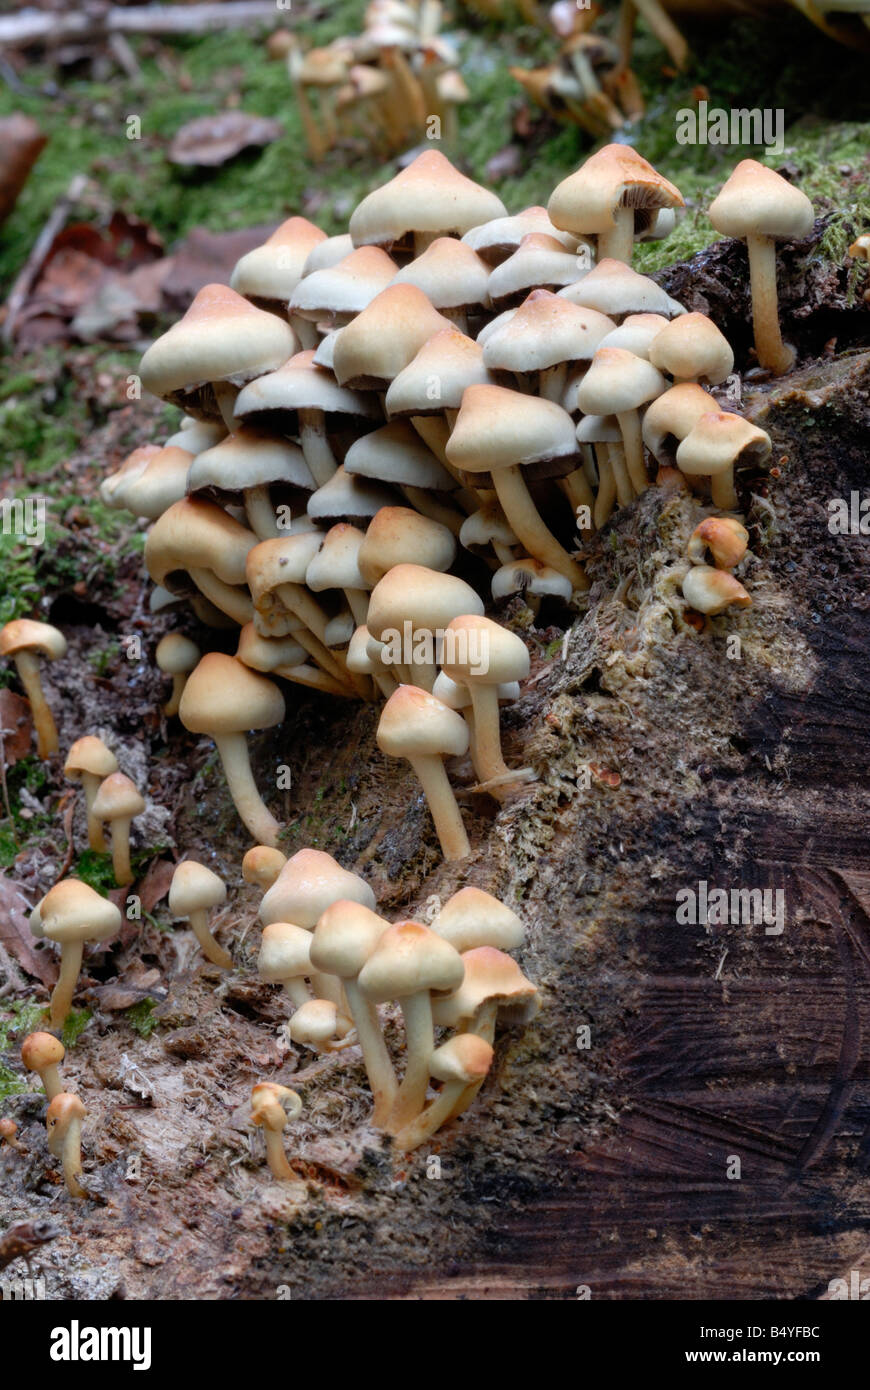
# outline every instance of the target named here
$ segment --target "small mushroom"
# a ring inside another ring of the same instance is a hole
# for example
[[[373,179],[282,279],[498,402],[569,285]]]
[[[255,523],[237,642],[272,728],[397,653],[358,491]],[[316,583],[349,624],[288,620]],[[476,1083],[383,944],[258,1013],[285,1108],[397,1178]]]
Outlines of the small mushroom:
[[[61,954],[59,977],[51,998],[50,1013],[51,1026],[60,1031],[70,1010],[82,962],[84,942],[89,941],[103,941],[118,933],[122,920],[120,910],[110,901],[102,897],[88,885],[76,879],[65,879],[54,886],[38,905],[35,935],[43,936],[60,944]]]
[[[520,637],[491,620],[467,614],[452,620],[445,632],[443,670],[453,680],[468,687],[471,694],[474,714],[474,763],[484,786],[492,789],[496,795],[515,776],[504,762],[501,749],[498,692],[499,684],[523,680],[528,676],[530,659],[527,647]]]
[[[196,861],[187,860],[178,864],[174,872],[169,894],[169,907],[173,915],[179,918],[187,918],[204,955],[215,964],[226,970],[234,968],[231,955],[215,941],[209,927],[208,916],[210,909],[222,905],[226,900],[227,892],[225,884],[214,872]]]
[[[242,862],[242,876],[245,882],[258,887],[265,893],[273,885],[287,861],[285,856],[281,851],[269,846],[256,845],[246,852]]]
[[[469,731],[463,718],[429,693],[414,686],[401,685],[384,705],[377,732],[378,747],[389,756],[407,758],[423,788],[445,859],[460,860],[469,856],[470,847],[459,809],[442,762],[443,756],[459,756],[468,751]]]
[[[9,1147],[14,1150],[21,1153],[26,1153],[26,1148],[17,1140],[18,1124],[10,1117],[4,1117],[0,1119],[0,1144],[4,1143]]]
[[[445,939],[461,954],[479,947],[490,946],[506,953],[523,945],[525,932],[522,921],[511,909],[490,894],[473,886],[466,886],[450,897],[432,923],[432,930]]]
[[[46,1124],[49,1149],[53,1156],[61,1159],[65,1182],[70,1195],[76,1198],[85,1198],[88,1194],[79,1181],[82,1175],[81,1142],[81,1127],[86,1115],[85,1107],[78,1097],[69,1093],[61,1092],[52,1099],[46,1115]]]
[[[648,357],[653,366],[673,377],[675,384],[695,381],[715,385],[725,381],[734,369],[734,354],[725,337],[708,317],[700,313],[688,313],[665,324],[650,343]]]
[[[27,1036],[21,1046],[21,1058],[25,1069],[39,1073],[47,1097],[50,1102],[64,1090],[58,1068],[65,1055],[64,1046],[58,1038],[48,1032],[37,1032]]]
[[[608,144],[594,153],[572,174],[559,183],[550,198],[547,211],[555,226],[578,236],[597,236],[598,263],[605,259],[617,259],[630,266],[635,236],[643,232],[664,208],[683,208],[685,204],[679,190],[655,170],[637,151],[625,144]]]
[[[311,995],[305,980],[314,973],[310,957],[311,933],[300,926],[285,922],[272,922],[264,928],[257,965],[259,977],[268,983],[280,984],[297,1009],[310,1001]]]
[[[111,824],[113,869],[117,886],[125,886],[133,882],[134,877],[130,862],[130,828],[132,819],[146,810],[146,803],[133,782],[121,772],[114,772],[101,783],[92,805],[92,813],[95,819]]]
[[[341,1013],[337,1004],[333,1000],[319,999],[308,999],[295,1011],[284,1031],[291,1041],[305,1045],[320,1053],[324,1054],[343,1050],[357,1041],[351,1020]]]
[[[437,1098],[415,1118],[395,1135],[395,1147],[400,1152],[410,1152],[424,1142],[458,1111],[469,1088],[474,1088],[475,1093],[486,1077],[491,1067],[494,1055],[492,1046],[476,1034],[462,1033],[450,1039],[432,1052],[429,1062],[430,1077],[444,1084]]]
[[[294,1090],[269,1082],[256,1084],[252,1089],[252,1122],[264,1130],[268,1164],[274,1177],[280,1180],[295,1180],[296,1176],[289,1164],[284,1149],[282,1135],[288,1124],[302,1112],[302,1100]]]
[[[752,599],[743,586],[729,571],[718,569],[704,565],[693,565],[681,583],[683,595],[689,605],[698,612],[708,615],[717,615],[732,605],[743,608],[751,605]]]
[[[701,416],[679,445],[676,454],[676,465],[688,477],[710,476],[713,505],[724,511],[735,510],[739,505],[734,483],[735,468],[741,464],[759,465],[769,458],[771,451],[771,439],[765,432],[742,417],[732,413],[712,411]]]
[[[666,390],[667,383],[663,375],[649,362],[624,349],[603,347],[596,352],[591,365],[577,392],[577,403],[584,413],[594,415],[616,415],[622,435],[627,472],[636,495],[640,495],[649,485],[644,457],[640,415],[640,408]]]
[[[711,516],[704,519],[694,530],[687,545],[687,554],[692,563],[698,565],[705,564],[708,551],[717,569],[731,570],[737,566],[745,555],[749,541],[749,534],[745,527],[734,517]]]
[[[118,771],[118,763],[116,757],[100,738],[95,736],[85,736],[74,743],[68,753],[64,768],[64,775],[72,782],[81,782],[85,797],[89,847],[96,852],[106,852],[106,844],[100,819],[93,814],[93,804],[101,784],[105,778]]]
[[[65,656],[67,649],[66,639],[58,629],[48,624],[27,619],[17,619],[6,624],[0,631],[0,656],[12,657],[20,679],[30,703],[34,727],[36,731],[39,757],[46,758],[58,749],[59,742],[57,729],[41,685],[39,661],[40,655],[52,660]]]
[[[165,635],[158,644],[155,655],[156,662],[160,670],[172,677],[172,691],[169,699],[162,710],[168,719],[177,714],[188,675],[194,669],[201,658],[201,651],[195,643],[181,633],[173,632]]]

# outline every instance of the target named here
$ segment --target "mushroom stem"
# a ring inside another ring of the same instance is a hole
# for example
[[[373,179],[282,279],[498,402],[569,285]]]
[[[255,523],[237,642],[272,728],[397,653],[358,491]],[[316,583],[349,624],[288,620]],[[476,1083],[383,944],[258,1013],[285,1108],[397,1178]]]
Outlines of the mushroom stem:
[[[336,472],[338,465],[326,434],[324,413],[320,410],[302,409],[298,413],[300,442],[305,460],[311,473],[319,487],[325,485]]]
[[[594,508],[595,495],[582,467],[577,469],[559,481],[558,485],[568,500],[575,516],[580,506],[588,506],[591,515]],[[502,563],[509,563],[513,558],[512,553],[509,558],[502,559]],[[494,548],[501,559],[501,554],[498,546],[494,544]]]
[[[58,749],[59,743],[58,733],[53,716],[45,698],[41,684],[40,667],[38,657],[31,651],[20,651],[13,657],[21,683],[30,702],[33,722],[37,735],[38,753],[41,758],[46,758]]]
[[[357,626],[365,626],[368,612],[368,594],[362,589],[344,588],[344,592]]]
[[[556,403],[560,403],[563,395],[567,376],[567,363],[558,363],[548,369],[542,370],[539,376],[539,386],[538,393],[542,398],[551,400]]]
[[[441,759],[435,755],[420,755],[408,757],[410,764],[420,782],[427,800],[445,860],[454,861],[466,858],[470,853],[470,846],[458,806]]]
[[[685,39],[664,9],[659,0],[632,0],[633,5],[640,13],[653,33],[666,49],[677,68],[682,69],[686,62],[689,50]]]
[[[395,1103],[398,1087],[391,1059],[382,1034],[376,1006],[368,1001],[362,994],[356,980],[345,980],[344,985],[347,1001],[355,1027],[374,1101],[373,1124],[380,1128],[385,1124]]]
[[[617,418],[622,433],[625,463],[635,493],[639,496],[648,488],[649,484],[644,457],[643,441],[639,414],[637,409],[618,413]],[[611,451],[611,459],[616,474],[616,462]]]
[[[170,696],[163,708],[164,715],[168,718],[177,715],[187,678],[187,673],[179,672],[172,675],[172,688]],[[91,848],[97,848],[92,843]]]
[[[264,1128],[265,1143],[268,1165],[273,1175],[280,1180],[295,1179],[296,1175],[290,1166],[285,1153],[282,1132],[268,1128]]]
[[[213,383],[213,390],[219,410],[227,429],[231,434],[238,429],[238,422],[235,418],[235,403],[240,388],[228,382],[221,381]]]
[[[356,694],[318,667],[306,663],[291,667],[279,666],[274,668],[272,674],[279,676],[289,681],[344,698],[350,698]]]
[[[583,570],[568,554],[550,531],[541,517],[528,490],[519,464],[494,470],[493,480],[498,499],[511,528],[530,554],[567,577],[575,589],[588,590],[589,583]]]
[[[738,509],[739,501],[734,484],[734,471],[732,466],[711,477],[711,492],[713,504],[722,511],[734,511]]]
[[[60,1076],[58,1064],[53,1063],[40,1069],[39,1074],[43,1084],[46,1096],[50,1103],[56,1095],[63,1093],[64,1086]]]
[[[100,786],[102,779],[98,774],[82,771],[81,780],[85,798],[88,838],[89,847],[94,851],[102,853],[106,852],[107,848],[101,821],[92,813],[92,806]],[[184,677],[175,676],[173,682],[182,679],[182,689]],[[173,685],[173,696],[169,703],[174,699],[175,685]],[[178,711],[176,706],[173,713]]]
[[[231,797],[243,822],[256,842],[273,848],[277,847],[280,826],[263,802],[253,778],[248,750],[244,734],[231,732],[214,735],[215,743],[221,758]]]
[[[270,487],[264,484],[246,489],[244,493],[244,508],[251,529],[261,540],[278,539],[284,534],[278,526],[275,511],[271,500]]]
[[[129,885],[134,881],[130,860],[130,851],[129,834],[132,817],[122,817],[115,819],[112,823],[112,854],[113,870],[117,886],[122,887]]]
[[[300,1007],[309,1002],[312,997],[304,978],[300,977],[283,980],[283,986],[287,995],[296,1008]]]
[[[605,443],[599,443],[596,450],[598,465],[599,480],[593,516],[594,524],[597,530],[601,529],[612,513],[616,497],[616,487],[614,470],[611,461],[611,446]]]
[[[435,1100],[421,1113],[402,1129],[395,1134],[395,1148],[402,1152],[409,1152],[418,1147],[452,1117],[458,1106],[463,1100],[464,1093],[473,1088],[460,1081],[452,1081],[445,1084]]]
[[[191,568],[188,572],[192,581],[203,595],[220,610],[241,626],[245,625],[253,619],[253,606],[247,591],[227,584],[210,570],[202,568]]]
[[[429,1079],[429,1064],[434,1045],[434,1032],[429,991],[424,990],[400,1000],[405,1025],[406,1039],[406,1062],[405,1071],[386,1125],[387,1132],[395,1134],[419,1115],[425,1102]]]
[[[413,507],[421,514],[446,526],[454,535],[458,536],[462,525],[462,516],[452,508],[439,502],[422,488],[406,485],[401,490]]]
[[[749,262],[754,338],[759,364],[780,376],[789,370],[794,360],[794,351],[782,341],[778,310],[776,256],[775,240],[759,235],[750,235],[746,237]]]
[[[598,239],[598,261],[608,258],[620,261],[630,266],[634,241],[634,209],[630,207],[615,208],[613,214],[615,224],[613,228],[599,234]]]
[[[497,686],[484,684],[473,679],[469,684],[474,718],[473,727],[474,764],[480,780],[484,782],[510,775],[510,771],[504,762],[500,742],[500,724]]]
[[[204,955],[213,963],[228,971],[234,967],[231,955],[215,941],[209,927],[207,908],[198,908],[190,910],[189,917],[189,923]]]
[[[319,664],[345,685],[354,685],[344,663],[325,646],[326,627],[329,620],[326,613],[303,585],[289,582],[278,586],[276,592],[288,610],[303,623],[309,632],[300,631],[294,634],[295,639],[306,648]],[[310,634],[314,634],[315,643],[311,641]]]
[[[619,506],[626,506],[634,499],[635,491],[627,468],[624,447],[618,443],[609,447],[609,458],[615,485],[617,502]]]
[[[316,998],[325,999],[343,1009],[345,1001],[343,995],[341,982],[334,975],[311,970],[309,977]]]
[[[79,1180],[82,1168],[81,1149],[81,1120],[75,1117],[70,1120],[68,1128],[63,1140],[62,1157],[62,1167],[67,1188],[71,1196],[82,1199],[88,1195]]]
[[[83,958],[83,941],[72,940],[62,944],[58,979],[51,997],[50,1008],[50,1020],[52,1028],[60,1031],[71,1009],[73,996],[77,985]]]

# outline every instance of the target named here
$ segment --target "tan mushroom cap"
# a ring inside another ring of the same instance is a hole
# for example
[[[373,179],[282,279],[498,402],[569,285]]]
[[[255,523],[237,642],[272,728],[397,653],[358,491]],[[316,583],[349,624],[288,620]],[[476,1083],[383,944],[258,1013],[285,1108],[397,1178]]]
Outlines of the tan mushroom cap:
[[[670,321],[661,314],[649,313],[628,314],[621,324],[600,341],[601,347],[617,347],[627,349],[635,355],[650,360],[650,349],[651,345]],[[682,322],[683,318],[673,321]]]
[[[346,1036],[353,1026],[352,1021],[341,1013],[333,1001],[322,999],[311,999],[296,1009],[286,1026],[286,1033],[292,1041],[316,1047],[320,1047]]]
[[[230,585],[245,584],[245,565],[248,552],[257,542],[257,537],[217,505],[201,499],[185,498],[171,506],[154,524],[146,537],[144,557],[149,576],[158,584],[165,584],[168,577],[177,572],[198,568],[211,570],[224,582]]]
[[[533,287],[570,286],[589,272],[580,262],[576,253],[566,251],[558,240],[545,234],[533,233],[524,237],[516,250],[490,273],[488,288],[493,305],[497,305]]]
[[[213,652],[204,656],[188,679],[180,701],[179,714],[181,721],[190,732],[214,736],[272,727],[283,722],[286,712],[284,699],[278,687],[264,677],[250,670],[237,659],[221,653]]]
[[[284,1130],[289,1122],[300,1114],[302,1109],[302,1102],[297,1092],[276,1083],[259,1083],[252,1088],[251,1098],[252,1104],[252,1122],[256,1125],[279,1133]]]
[[[369,245],[390,246],[412,233],[446,234],[461,235],[489,219],[506,216],[506,209],[498,197],[463,175],[439,152],[428,149],[391,180],[365,197],[351,216],[349,228],[355,246]]]
[[[704,614],[717,615],[733,604],[742,608],[751,605],[752,599],[740,582],[728,571],[702,565],[696,565],[691,567],[682,583],[683,596],[691,607]]]
[[[547,210],[554,225],[577,235],[596,235],[612,230],[615,225],[615,211],[629,207],[635,210],[635,231],[642,231],[659,208],[686,206],[683,198],[676,186],[663,177],[635,150],[624,144],[609,144],[591,155],[579,169],[559,183],[550,198]]]
[[[248,556],[246,570],[247,579],[255,605],[259,611],[264,597],[283,584],[305,584],[308,567],[320,549],[324,535],[318,531],[309,531],[263,541],[251,549]]]
[[[513,1009],[519,1021],[523,1015],[530,1016],[538,1001],[538,990],[525,976],[514,959],[495,947],[481,946],[462,953],[461,957],[464,968],[464,975],[461,983],[448,998],[433,1000],[433,1021],[440,1026],[457,1026],[464,1020],[471,1019],[482,1005],[489,1001],[497,1001],[502,1007]]]
[[[673,463],[676,449],[668,447],[668,440],[673,439],[679,442],[687,435],[701,416],[716,408],[716,399],[696,383],[682,383],[668,389],[653,401],[645,412],[642,429],[644,443],[659,463]]]
[[[24,1067],[31,1071],[39,1071],[61,1063],[65,1055],[65,1049],[61,1041],[50,1033],[39,1031],[27,1036],[21,1046],[21,1057]]]
[[[470,614],[456,617],[449,623],[445,635],[442,668],[451,679],[460,683],[477,682],[486,685],[498,685],[523,679],[529,674],[530,660],[528,650],[522,639],[514,633],[485,617]],[[473,633],[477,640],[462,642],[463,637],[469,639]],[[462,660],[461,654],[464,649],[468,655]],[[458,640],[451,642],[450,633]],[[477,659],[471,660],[472,650]]]
[[[433,334],[422,346],[411,361],[391,382],[386,395],[386,412],[388,416],[425,416],[460,407],[463,391],[472,384],[492,384],[493,379],[484,362],[483,348],[473,339],[453,328],[445,328]]]
[[[383,389],[409,364],[426,341],[439,331],[451,327],[450,320],[438,312],[420,289],[411,284],[392,284],[376,296],[363,311],[339,332],[333,352],[333,369],[339,384],[364,389]]]
[[[241,426],[217,445],[200,453],[192,462],[187,478],[188,494],[219,498],[240,498],[246,489],[279,484],[313,492],[317,486],[298,444],[246,426]]]
[[[327,532],[319,549],[308,564],[305,577],[306,585],[315,593],[335,588],[364,590],[369,587],[359,565],[359,556],[366,534],[358,528],[346,523],[338,523]]]
[[[449,569],[456,555],[456,541],[449,528],[408,508],[400,507],[384,507],[377,512],[370,522],[358,553],[358,564],[367,586],[375,586],[389,570],[402,563],[416,563],[426,569],[443,572]]]
[[[402,420],[396,420],[356,439],[345,455],[344,468],[348,475],[368,478],[398,487],[412,487],[435,491],[453,491],[457,485],[455,478],[448,472],[411,426]]]
[[[715,569],[732,569],[742,561],[749,543],[749,532],[735,517],[708,516],[696,526],[687,545],[688,558],[695,564],[704,564],[708,549],[713,558]]]
[[[258,309],[227,286],[212,283],[199,291],[185,315],[147,350],[140,365],[140,374],[144,387],[153,394],[166,399],[192,386],[210,382],[230,381],[237,385],[276,368],[297,350],[297,340],[290,325],[269,312]]]
[[[42,935],[59,943],[90,940],[99,941],[108,939],[118,931],[122,922],[121,912],[116,905],[79,880],[67,878],[54,886],[38,905]]]
[[[404,998],[422,991],[452,991],[458,987],[464,977],[462,958],[449,943],[424,925],[411,921],[405,921],[387,928],[359,974],[359,989],[372,1002],[377,1003]]]
[[[466,886],[450,897],[432,924],[432,930],[445,939],[461,954],[478,947],[489,946],[505,952],[518,948],[523,944],[525,929],[518,915],[491,894],[472,886]]]
[[[99,496],[106,506],[120,508],[124,506],[123,497],[124,488],[143,472],[149,460],[161,452],[161,446],[156,444],[146,444],[138,447],[125,457],[118,470],[108,476],[100,483]]]
[[[171,505],[184,498],[187,488],[187,476],[195,455],[185,446],[174,446],[166,445],[147,461],[146,466],[126,483],[121,485],[113,494],[111,505],[124,508],[137,516],[156,521]]]
[[[85,736],[75,741],[69,750],[64,767],[64,774],[71,781],[77,781],[82,773],[92,774],[102,779],[107,777],[118,770],[118,763],[114,754],[98,736]]]
[[[192,671],[201,657],[201,651],[194,642],[183,634],[176,632],[172,632],[165,635],[158,644],[155,654],[155,659],[160,670],[169,675],[181,675]]]
[[[472,587],[457,576],[430,571],[419,565],[406,563],[393,566],[371,591],[367,621],[367,625],[372,636],[380,641],[385,630],[394,628],[401,631],[403,622],[409,620],[414,628],[444,629],[450,621],[461,614],[483,614],[483,601]]]
[[[495,504],[488,504],[467,516],[461,527],[459,539],[464,548],[474,551],[486,550],[493,542],[501,546],[512,547],[518,545],[518,539],[499,506]]]
[[[312,963],[310,953],[312,937],[309,931],[293,923],[276,921],[268,924],[263,931],[257,965],[258,976],[265,981],[271,983],[280,983],[290,979],[303,977],[312,974]]]
[[[493,1048],[483,1039],[474,1034],[461,1034],[452,1038],[433,1051],[430,1059],[429,1070],[432,1077],[445,1083],[473,1084],[484,1079],[490,1070],[494,1055]]]
[[[0,631],[0,656],[13,656],[22,652],[33,652],[51,659],[58,659],[64,656],[67,650],[67,642],[62,633],[52,625],[29,619],[15,619],[4,625]]]
[[[465,309],[472,306],[486,306],[489,301],[488,286],[491,268],[471,248],[455,238],[439,237],[421,254],[394,275],[393,284],[413,284],[425,293],[436,309]]]
[[[288,301],[303,273],[308,256],[314,248],[326,240],[326,233],[302,216],[293,216],[282,223],[263,244],[241,257],[234,268],[230,282],[231,288],[243,296],[256,299]]]
[[[354,250],[353,240],[349,234],[341,234],[334,236],[328,237],[312,249],[305,263],[303,274],[303,278],[329,266],[337,264]]]
[[[432,694],[452,709],[462,711],[470,708],[473,704],[471,692],[466,684],[458,682],[447,676],[444,671],[440,671],[437,676],[433,685]],[[514,702],[521,695],[519,682],[504,682],[497,686],[499,704]]]
[[[689,313],[672,321],[662,328],[650,345],[649,360],[656,367],[674,377],[686,380],[702,380],[712,384],[720,384],[733,372],[734,354],[725,337],[708,317],[699,313]]]
[[[571,582],[561,573],[531,557],[521,557],[516,560],[506,563],[494,572],[491,583],[491,591],[494,599],[502,599],[514,593],[530,593],[539,597],[559,598],[566,602],[571,600],[573,591]]]
[[[164,441],[163,448],[178,447],[195,454],[219,442],[227,433],[223,420],[199,420],[191,416],[185,416],[176,432]]]
[[[741,238],[756,236],[792,240],[808,236],[813,229],[814,215],[812,204],[805,194],[774,171],[752,159],[745,159],[738,164],[709,208],[708,215],[715,229],[725,236]]]
[[[610,318],[594,310],[575,305],[544,289],[537,289],[529,295],[508,322],[488,337],[483,352],[483,362],[491,369],[524,372],[539,371],[560,363],[591,360],[599,344],[616,326]]]
[[[117,819],[126,819],[140,815],[146,808],[146,802],[133,782],[124,774],[118,771],[111,774],[101,783],[91,808],[92,815],[98,820],[111,822]]]
[[[290,636],[268,637],[261,635],[251,622],[240,629],[238,647],[235,655],[244,665],[255,671],[266,673],[296,666],[308,662],[306,650]],[[304,625],[298,620],[288,619],[293,631]]]
[[[46,1112],[46,1122],[49,1133],[49,1148],[54,1155],[58,1157],[58,1146],[65,1136],[73,1121],[83,1121],[86,1117],[86,1110],[79,1096],[63,1091],[51,1101]]]
[[[272,885],[286,862],[286,857],[281,851],[266,845],[255,845],[245,853],[242,863],[242,877],[245,882],[266,889]]]
[[[595,309],[613,318],[644,312],[658,313],[669,319],[686,311],[653,280],[636,272],[622,262],[612,258],[603,258],[579,281],[558,292],[560,297],[581,306]]]
[[[497,386],[470,386],[464,394],[459,415],[447,446],[447,457],[453,465],[469,473],[490,473],[500,467],[563,460],[566,466],[578,455],[575,428],[570,416],[556,403]]]
[[[712,411],[701,416],[680,444],[676,453],[677,466],[688,476],[714,476],[740,463],[762,463],[770,456],[771,440],[765,432],[742,417],[732,413]]]
[[[290,858],[273,886],[264,896],[260,909],[260,920],[266,925],[274,921],[289,921],[312,932],[321,916],[331,904],[341,899],[353,900],[374,911],[376,903],[373,891],[366,881],[352,872],[343,868],[326,852],[304,848]]]
[[[359,314],[393,279],[399,267],[386,252],[375,246],[366,246],[355,250],[336,264],[308,275],[299,282],[290,301],[290,311],[314,322],[328,321],[337,315],[343,317]]]
[[[194,860],[184,860],[175,867],[168,900],[170,910],[175,917],[186,918],[193,912],[212,909],[221,905],[226,901],[227,889],[222,879],[206,866]]]
[[[307,506],[308,516],[314,521],[325,523],[345,519],[363,521],[375,516],[382,507],[396,504],[398,494],[388,485],[348,472],[343,465],[338,468],[333,476],[310,497]]]
[[[543,234],[557,240],[565,251],[576,251],[577,239],[573,234],[562,231],[554,226],[545,208],[538,206],[532,206],[513,216],[495,218],[469,230],[461,239],[491,265],[498,265],[515,251],[524,237],[533,233]]]
[[[314,350],[307,350],[296,354],[275,371],[262,376],[251,382],[240,392],[235,404],[235,414],[238,419],[251,418],[255,424],[257,415],[270,413],[293,414],[301,410],[318,410],[330,414],[381,418],[377,402],[369,395],[352,391],[337,384],[331,371],[317,365]]]
[[[577,402],[583,413],[606,415],[632,411],[667,390],[667,382],[663,375],[649,362],[624,349],[603,347],[596,352],[589,369],[577,392]]]
[[[598,443],[613,443],[622,441],[622,435],[618,421],[614,415],[603,415],[589,414],[583,416],[578,422],[576,430],[576,436],[579,443],[591,444]]]
[[[382,752],[390,756],[408,758],[431,756],[459,756],[468,751],[469,731],[465,720],[441,701],[418,687],[401,684],[384,705],[377,731],[377,743]]]
[[[311,961],[316,970],[334,975],[343,980],[355,980],[390,924],[367,906],[353,900],[339,899],[328,907],[318,920],[311,940]]]

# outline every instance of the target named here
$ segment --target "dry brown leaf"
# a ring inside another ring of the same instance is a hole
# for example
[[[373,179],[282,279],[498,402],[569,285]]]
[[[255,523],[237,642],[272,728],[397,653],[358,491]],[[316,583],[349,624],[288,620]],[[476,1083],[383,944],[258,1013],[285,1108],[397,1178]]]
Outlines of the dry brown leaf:
[[[0,731],[3,737],[3,750],[6,766],[11,767],[18,761],[30,754],[32,741],[32,723],[30,706],[28,701],[6,688],[1,688],[0,693]]]
[[[29,923],[30,907],[16,884],[5,875],[0,874],[0,939],[7,950],[19,963],[26,973],[35,978],[47,987],[53,987],[57,978],[57,969],[51,957],[35,950],[34,942]]]
[[[47,141],[47,137],[41,132],[35,120],[20,113],[0,119],[0,224],[9,215],[34,165]]]
[[[176,865],[171,860],[159,859],[152,862],[141,884],[139,895],[143,912],[147,914],[152,912],[156,904],[168,894]]]
[[[196,293],[209,283],[228,283],[236,263],[242,255],[262,244],[272,233],[278,224],[271,224],[232,232],[213,233],[204,228],[195,227],[174,252],[172,269],[163,284],[163,294],[175,309],[185,310]]]
[[[278,121],[247,114],[240,111],[226,111],[216,115],[199,118],[182,126],[172,141],[168,155],[170,162],[181,166],[213,167],[223,164],[246,149],[257,146],[264,146],[281,137],[285,131]]]

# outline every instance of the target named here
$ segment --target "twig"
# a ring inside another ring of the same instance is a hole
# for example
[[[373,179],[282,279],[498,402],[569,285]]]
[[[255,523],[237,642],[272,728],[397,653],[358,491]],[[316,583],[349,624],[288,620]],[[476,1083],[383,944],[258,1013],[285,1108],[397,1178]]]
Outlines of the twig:
[[[102,13],[44,12],[28,8],[16,15],[0,16],[0,47],[23,47],[35,44],[54,46],[78,40],[100,40],[114,34],[131,33],[162,35],[202,34],[211,31],[276,21],[281,13],[273,0],[230,0],[230,3],[209,3],[171,6],[157,5],[140,5],[123,8],[109,6]]]
[[[73,206],[78,202],[87,186],[87,177],[78,173],[72,179],[65,193],[54,206],[13,286],[6,303],[6,312],[2,330],[3,341],[8,344],[13,340],[16,321],[57,235],[62,229]]]

